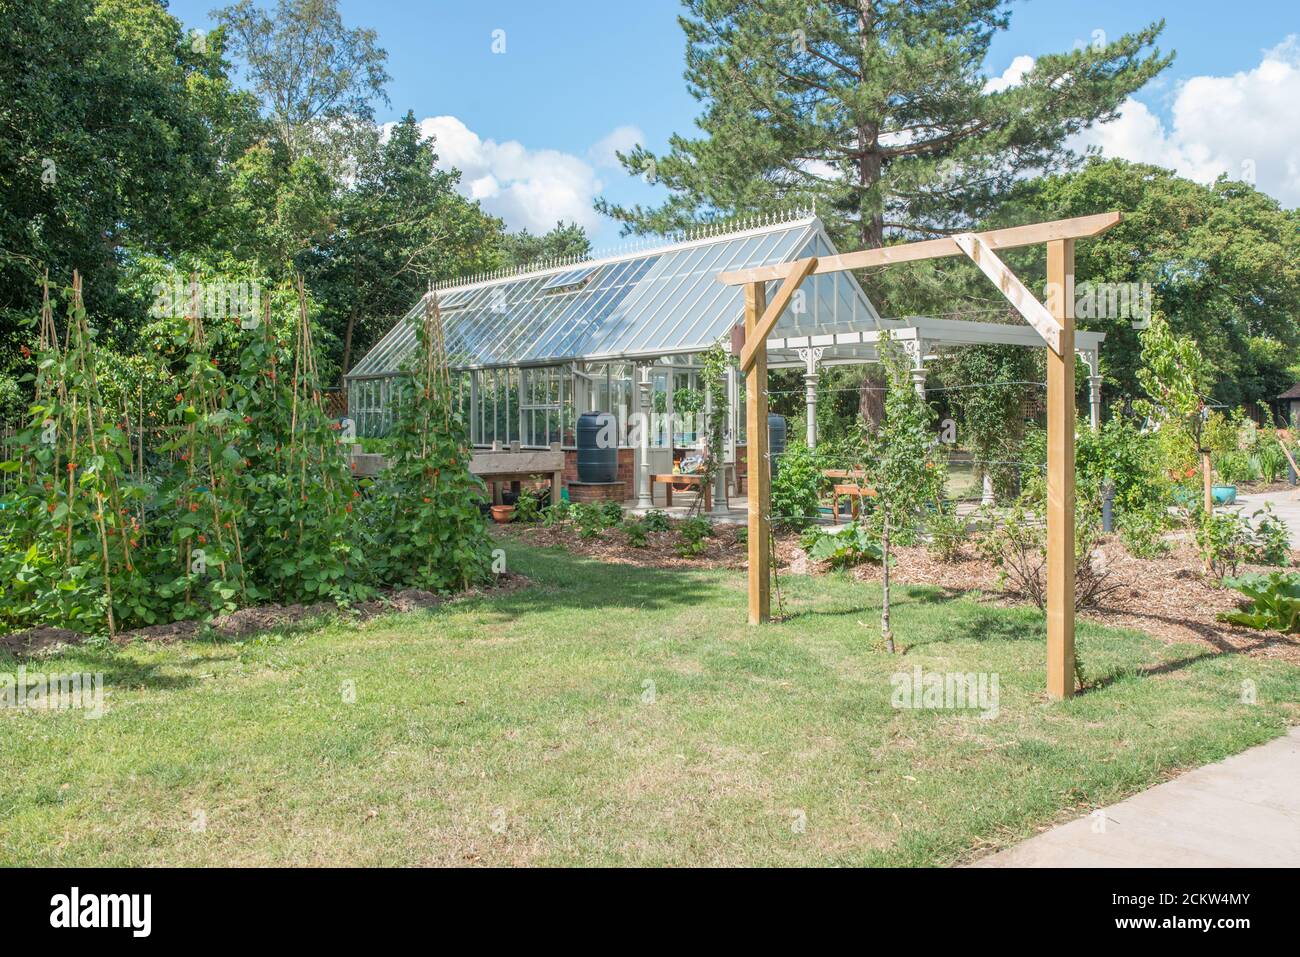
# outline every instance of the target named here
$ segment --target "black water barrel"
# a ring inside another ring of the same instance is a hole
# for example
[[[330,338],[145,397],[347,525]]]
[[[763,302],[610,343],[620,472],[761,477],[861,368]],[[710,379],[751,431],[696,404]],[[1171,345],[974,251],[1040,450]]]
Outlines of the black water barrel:
[[[773,413],[768,415],[769,449],[772,479],[776,478],[780,456],[785,452],[787,445],[787,423],[784,416]]]
[[[578,481],[584,483],[611,483],[617,480],[617,431],[615,417],[609,413],[589,412],[579,416],[576,432]],[[604,440],[606,447],[602,447],[602,432]]]

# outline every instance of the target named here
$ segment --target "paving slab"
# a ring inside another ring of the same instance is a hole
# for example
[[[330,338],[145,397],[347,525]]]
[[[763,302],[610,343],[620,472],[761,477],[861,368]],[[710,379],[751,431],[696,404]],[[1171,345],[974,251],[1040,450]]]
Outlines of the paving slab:
[[[1086,817],[1055,827],[1014,847],[975,861],[973,867],[1300,867],[1300,728],[1293,728],[1282,738],[1188,773]]]

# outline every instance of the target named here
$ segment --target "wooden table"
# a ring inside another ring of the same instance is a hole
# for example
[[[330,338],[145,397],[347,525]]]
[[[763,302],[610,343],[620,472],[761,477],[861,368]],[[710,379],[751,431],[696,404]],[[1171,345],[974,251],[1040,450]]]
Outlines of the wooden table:
[[[703,503],[706,510],[711,508],[711,492],[709,484],[703,481],[705,477],[703,474],[685,473],[654,474],[651,479],[655,485],[661,484],[665,486],[665,497],[666,507],[671,507],[672,503],[673,484],[683,484],[692,486],[699,490],[697,494],[703,494]]]
[[[878,494],[874,488],[861,484],[866,477],[864,470],[858,469],[847,470],[841,469],[827,469],[822,471],[823,476],[835,481],[832,487],[832,524],[839,524],[839,497],[844,496],[849,497],[851,515],[854,519],[858,517],[860,502],[863,497],[874,497]],[[855,482],[845,480],[857,480]]]

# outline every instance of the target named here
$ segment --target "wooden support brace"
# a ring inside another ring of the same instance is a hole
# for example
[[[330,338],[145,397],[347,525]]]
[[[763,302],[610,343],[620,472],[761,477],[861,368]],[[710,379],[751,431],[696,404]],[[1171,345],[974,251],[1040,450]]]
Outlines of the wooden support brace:
[[[952,237],[959,247],[999,289],[1008,300],[1044,340],[1052,351],[1061,356],[1061,324],[1045,306],[1036,298],[978,235],[968,233]],[[1049,289],[1053,288],[1049,279]]]
[[[740,368],[743,373],[748,373],[757,353],[760,349],[766,354],[766,340],[776,323],[805,277],[811,273],[816,266],[818,261],[815,256],[790,264],[782,285],[757,321],[753,330],[749,329],[747,315],[746,343],[740,357]]]

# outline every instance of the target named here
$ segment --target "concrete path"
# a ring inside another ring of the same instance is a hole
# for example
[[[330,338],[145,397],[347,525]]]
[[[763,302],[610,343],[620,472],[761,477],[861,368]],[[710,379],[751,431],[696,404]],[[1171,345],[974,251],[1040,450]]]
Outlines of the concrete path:
[[[1300,867],[1300,728],[1292,728],[1286,736],[1215,764],[1202,767],[1089,816],[1052,829],[1007,850],[993,854],[972,864],[976,867]]]

